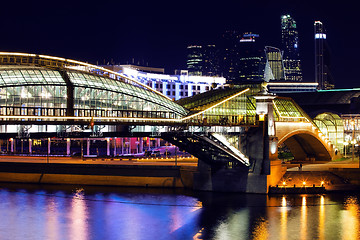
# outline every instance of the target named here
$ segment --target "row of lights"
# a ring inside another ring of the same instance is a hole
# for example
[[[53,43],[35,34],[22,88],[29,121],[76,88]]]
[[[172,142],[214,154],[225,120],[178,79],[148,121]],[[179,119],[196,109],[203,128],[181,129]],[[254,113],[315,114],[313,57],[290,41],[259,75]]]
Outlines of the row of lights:
[[[321,187],[323,187],[325,183],[324,181],[321,181],[321,185],[320,183]],[[306,185],[306,181],[303,181],[302,184],[305,188]],[[285,188],[286,185],[286,181],[283,181],[282,183]],[[294,186],[295,188],[295,183]]]

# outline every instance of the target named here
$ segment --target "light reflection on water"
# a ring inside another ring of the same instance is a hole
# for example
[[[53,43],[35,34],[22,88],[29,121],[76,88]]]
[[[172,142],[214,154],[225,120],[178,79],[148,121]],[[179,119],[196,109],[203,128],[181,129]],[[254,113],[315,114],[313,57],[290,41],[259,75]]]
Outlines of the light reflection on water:
[[[360,217],[359,194],[295,195],[280,195],[274,196],[239,194],[207,193],[202,192],[198,193],[175,190],[151,189],[70,187],[30,185],[0,185],[0,239],[48,239],[53,240],[68,239],[73,240],[102,239],[157,239],[247,239],[360,239]]]

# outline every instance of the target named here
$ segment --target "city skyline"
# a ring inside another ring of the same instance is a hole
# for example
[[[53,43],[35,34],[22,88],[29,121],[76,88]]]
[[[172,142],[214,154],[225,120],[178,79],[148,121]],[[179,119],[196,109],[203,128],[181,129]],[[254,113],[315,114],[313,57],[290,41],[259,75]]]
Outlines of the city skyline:
[[[2,37],[0,41],[0,51],[37,53],[57,56],[100,64],[109,62],[122,63],[131,62],[133,58],[135,63],[157,67],[164,67],[167,72],[172,73],[174,69],[186,69],[186,49],[188,45],[199,43],[210,44],[227,29],[236,29],[241,32],[249,31],[259,33],[268,46],[280,47],[281,41],[280,17],[284,14],[289,14],[297,20],[300,43],[300,55],[302,59],[303,67],[304,81],[314,81],[314,36],[313,27],[314,21],[322,21],[327,29],[328,41],[332,51],[333,67],[333,72],[336,88],[360,87],[360,83],[356,82],[357,65],[355,60],[360,51],[356,41],[358,33],[354,31],[356,22],[350,18],[355,11],[350,5],[335,6],[334,4],[318,1],[307,7],[282,1],[271,3],[259,1],[255,3],[237,3],[233,1],[227,1],[220,5],[211,5],[201,1],[196,3],[184,2],[174,5],[164,2],[132,4],[128,3],[121,4],[109,1],[102,2],[95,5],[65,2],[57,5],[41,1],[35,4],[26,3],[19,7],[12,3],[5,3],[3,10]],[[17,9],[17,14],[13,17],[13,9]]]

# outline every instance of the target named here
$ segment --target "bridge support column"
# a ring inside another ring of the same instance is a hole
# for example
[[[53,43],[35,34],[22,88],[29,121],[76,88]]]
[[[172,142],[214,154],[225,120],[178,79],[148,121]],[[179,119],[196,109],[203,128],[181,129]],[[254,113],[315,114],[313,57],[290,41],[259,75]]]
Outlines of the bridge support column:
[[[88,137],[87,142],[87,155],[90,155],[90,140]]]
[[[113,152],[113,156],[115,157],[117,154],[117,138],[115,138],[117,137],[113,138],[113,147],[114,145]]]
[[[12,138],[10,140],[10,152],[13,153],[14,152],[14,148],[15,140],[16,139]]]
[[[139,140],[139,152],[142,153],[143,151],[143,137],[140,137]]]
[[[200,159],[198,161],[198,172],[194,173],[194,177],[193,188],[196,190],[208,191],[227,192],[246,192],[247,188],[248,168],[244,166],[238,167],[240,168],[222,167],[210,166]]]
[[[28,140],[29,148],[29,154],[32,154],[32,139],[30,139]]]
[[[121,150],[121,154],[123,154],[123,143],[124,145],[123,139],[125,138],[120,138]]]
[[[69,155],[70,155],[70,153],[71,139],[69,138],[67,138],[66,142],[67,140],[67,150],[66,154]]]
[[[110,156],[110,139],[108,138],[106,138],[107,144],[107,156]]]

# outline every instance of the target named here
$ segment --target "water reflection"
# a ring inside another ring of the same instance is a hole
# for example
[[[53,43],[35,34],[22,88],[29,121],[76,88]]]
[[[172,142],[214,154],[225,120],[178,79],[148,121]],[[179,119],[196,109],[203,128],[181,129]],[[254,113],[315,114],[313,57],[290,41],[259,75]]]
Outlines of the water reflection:
[[[91,239],[241,239],[360,239],[360,220],[359,194],[343,195],[282,195],[275,196],[236,194],[199,193],[167,190],[104,188],[88,188],[70,187],[63,189],[54,186],[44,189],[38,186],[32,188],[3,186],[0,190],[0,229],[1,239],[49,239],[53,240],[68,239],[86,240]]]
[[[342,235],[342,239],[355,239],[353,240],[358,239],[360,238],[359,225],[359,216],[360,218],[359,205],[358,198],[354,196],[351,196],[345,199],[344,208],[345,211],[342,211],[342,228],[343,226]]]
[[[67,239],[78,240],[84,240],[88,239],[87,234],[88,234],[87,227],[87,210],[86,201],[84,201],[84,189],[82,188],[76,190],[71,201],[70,216],[70,234]]]
[[[287,236],[287,213],[288,211],[286,199],[283,195],[281,202],[281,206],[280,211],[281,209],[280,216],[280,225],[281,229],[280,234],[280,239],[284,240],[288,239]]]
[[[307,235],[307,215],[306,196],[302,196],[301,216],[300,223],[301,223],[300,232],[300,239],[301,239],[305,240]]]
[[[320,197],[319,215],[319,223],[318,227],[319,235],[319,239],[325,239],[324,235],[325,231],[325,198],[322,194]]]

